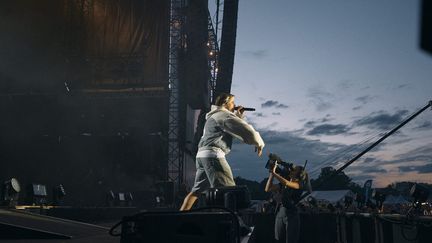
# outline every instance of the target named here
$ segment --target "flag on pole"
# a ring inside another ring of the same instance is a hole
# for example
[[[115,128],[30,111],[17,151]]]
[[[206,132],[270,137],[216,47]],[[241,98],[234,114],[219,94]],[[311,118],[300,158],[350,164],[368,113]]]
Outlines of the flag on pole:
[[[367,180],[364,184],[364,185],[363,189],[364,187],[365,198],[365,202],[368,202],[370,191],[371,193],[372,181],[373,180]]]

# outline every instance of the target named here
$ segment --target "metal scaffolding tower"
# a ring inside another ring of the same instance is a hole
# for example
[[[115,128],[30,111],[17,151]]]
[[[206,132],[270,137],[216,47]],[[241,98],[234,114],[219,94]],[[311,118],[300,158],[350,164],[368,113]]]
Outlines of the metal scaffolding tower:
[[[180,87],[179,66],[179,54],[183,47],[184,40],[183,39],[183,30],[184,16],[182,15],[182,11],[184,4],[184,0],[171,0],[170,13],[170,22],[169,59],[169,98],[168,143],[168,167],[167,180],[174,182],[175,188],[176,188],[183,182],[183,172],[184,152],[181,146],[181,141],[180,100],[179,85]]]

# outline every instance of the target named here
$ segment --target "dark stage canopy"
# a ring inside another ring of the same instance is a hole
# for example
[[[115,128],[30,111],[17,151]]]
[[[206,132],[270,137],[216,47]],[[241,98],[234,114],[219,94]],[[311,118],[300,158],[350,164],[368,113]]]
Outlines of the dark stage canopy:
[[[15,1],[0,1],[0,179],[5,180],[16,176],[23,184],[38,183],[50,186],[62,183],[68,192],[69,204],[87,204],[94,205],[103,203],[105,192],[109,190],[120,191],[141,191],[151,190],[153,182],[166,179],[166,160],[169,98],[167,89],[168,83],[169,0],[13,0]]]

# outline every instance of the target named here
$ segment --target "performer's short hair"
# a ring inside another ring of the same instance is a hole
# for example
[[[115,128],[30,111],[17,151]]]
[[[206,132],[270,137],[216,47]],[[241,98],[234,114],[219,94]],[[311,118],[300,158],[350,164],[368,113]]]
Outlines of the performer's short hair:
[[[215,103],[216,106],[221,106],[227,104],[232,97],[234,97],[234,95],[227,93],[222,93],[216,98]]]

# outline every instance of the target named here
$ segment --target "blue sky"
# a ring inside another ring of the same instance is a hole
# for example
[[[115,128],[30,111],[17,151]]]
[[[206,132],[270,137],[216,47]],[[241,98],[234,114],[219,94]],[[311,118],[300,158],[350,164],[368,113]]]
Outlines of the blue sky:
[[[232,92],[236,97],[237,104],[257,108],[256,112],[247,113],[247,118],[261,133],[267,145],[264,151],[278,153],[286,160],[301,164],[307,159],[310,173],[317,176],[321,167],[328,165],[337,167],[364,149],[368,142],[373,142],[411,114],[427,104],[432,98],[432,56],[418,49],[419,33],[420,2],[401,0],[356,0],[306,1],[272,0],[267,1],[241,0],[239,5],[237,39]],[[399,133],[388,138],[385,142],[352,165],[346,171],[356,182],[362,183],[367,179],[374,179],[374,186],[385,186],[391,182],[407,180],[432,183],[432,111],[428,110],[404,127]],[[232,153],[228,156],[234,175],[260,181],[268,175],[264,166],[266,157],[257,158],[250,146],[235,144]]]

